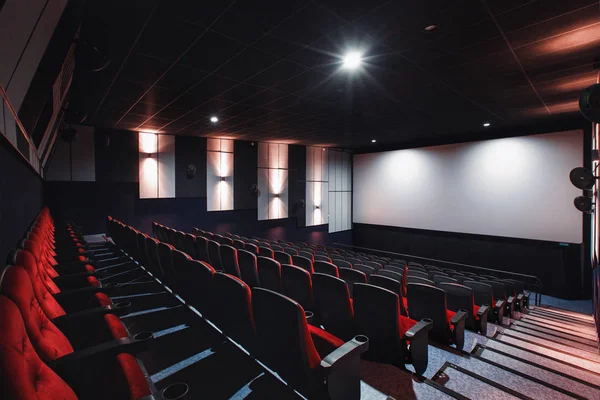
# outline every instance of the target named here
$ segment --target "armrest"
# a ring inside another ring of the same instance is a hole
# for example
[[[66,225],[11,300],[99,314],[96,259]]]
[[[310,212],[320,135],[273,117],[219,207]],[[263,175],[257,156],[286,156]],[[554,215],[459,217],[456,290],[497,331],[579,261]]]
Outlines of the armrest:
[[[114,293],[122,284],[117,283],[115,284],[108,284],[104,286],[100,287],[94,286],[90,286],[72,290],[62,291],[54,295],[56,300],[62,300],[70,298],[76,296],[88,295],[89,296],[94,294],[98,292],[109,293]]]
[[[421,377],[426,370],[428,363],[428,333],[433,327],[433,321],[430,319],[423,319],[408,330],[405,334],[405,338],[410,341],[410,358],[417,375]]]
[[[145,350],[148,346],[149,342],[153,339],[153,333],[150,337],[146,337],[140,340],[130,337],[113,340],[65,355],[47,364],[51,368],[72,386],[77,386],[76,382],[80,379],[81,371],[86,369],[85,366],[91,363],[98,364],[105,364],[112,361],[119,353],[128,353],[133,354]]]
[[[61,325],[72,323],[80,323],[83,319],[90,318],[95,318],[109,314],[121,315],[131,306],[131,302],[121,302],[113,305],[96,307],[81,311],[69,313],[53,319],[52,322],[60,328]]]
[[[360,368],[361,354],[368,350],[369,345],[367,336],[358,335],[332,352],[323,359],[320,364],[321,371],[326,377],[326,383],[328,396],[330,400],[343,400],[360,398],[361,391]]]
[[[505,301],[503,300],[498,300],[496,303],[495,308],[498,309],[502,309],[504,307],[505,303]]]
[[[515,299],[514,296],[509,296],[507,300],[507,304],[513,304]]]
[[[87,272],[78,272],[70,274],[69,273],[65,274],[62,274],[51,279],[58,285],[62,283],[67,284],[70,282],[68,281],[78,280],[89,277],[90,276],[97,276],[96,272],[89,272],[85,271]]]
[[[416,337],[425,334],[433,328],[433,324],[432,320],[428,319],[423,319],[416,324],[407,331],[404,336],[408,340],[412,340]]]
[[[369,346],[368,339],[366,336],[358,335],[329,354],[321,361],[320,365],[327,376],[336,366],[336,365],[354,357],[360,357],[361,354],[367,351]]]
[[[457,350],[462,351],[464,344],[464,334],[466,318],[469,313],[464,309],[458,311],[451,320],[451,324],[453,325],[452,338]]]
[[[490,306],[488,305],[484,305],[480,307],[477,313],[478,316],[480,317],[489,312]]]
[[[485,336],[487,335],[487,324],[490,307],[489,305],[485,305],[481,306],[477,313],[477,314],[479,321],[478,326],[479,324],[479,330],[482,335]]]
[[[522,300],[524,296],[522,295],[524,294],[518,294],[517,296],[517,300],[520,301]]]
[[[468,312],[465,310],[458,310],[450,322],[451,324],[455,326],[465,321],[467,316],[468,316]]]

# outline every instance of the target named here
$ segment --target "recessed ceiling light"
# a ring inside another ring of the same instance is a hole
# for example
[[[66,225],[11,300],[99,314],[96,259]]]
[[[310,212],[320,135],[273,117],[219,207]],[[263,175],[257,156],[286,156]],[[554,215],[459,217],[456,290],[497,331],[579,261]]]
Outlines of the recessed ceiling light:
[[[432,25],[427,26],[423,29],[427,32],[431,32],[436,30],[437,28],[437,26],[432,24]]]
[[[362,54],[359,52],[354,51],[356,52],[350,52],[345,55],[343,61],[343,67],[347,69],[354,69],[358,68],[361,64],[362,60]]]
[[[213,123],[217,123],[219,121],[218,117],[214,116],[211,116],[210,121]]]
[[[372,143],[376,143],[376,139],[372,139],[371,141]]]
[[[486,122],[482,125],[485,127],[489,127],[491,124],[488,122]]]

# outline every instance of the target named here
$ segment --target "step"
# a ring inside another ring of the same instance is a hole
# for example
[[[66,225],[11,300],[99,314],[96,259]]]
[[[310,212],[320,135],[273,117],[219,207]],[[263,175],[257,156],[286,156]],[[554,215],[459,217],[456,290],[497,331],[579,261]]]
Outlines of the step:
[[[542,399],[551,399],[555,400],[562,399],[572,399],[569,393],[565,394],[561,389],[555,390],[547,386],[547,382],[537,382],[526,377],[496,366],[474,357],[460,361],[462,363],[450,363],[459,366],[483,378],[494,381],[511,390],[525,396]]]
[[[551,313],[548,313],[542,310],[536,309],[537,310],[532,310],[526,315],[534,315],[547,318],[554,319],[558,321],[564,321],[582,325],[596,328],[594,323],[589,321],[577,318],[560,315],[556,315]]]
[[[595,327],[591,326],[587,326],[579,324],[575,324],[564,321],[559,321],[535,315],[531,315],[522,316],[521,321],[533,321],[537,323],[546,325],[551,328],[556,327],[571,330],[571,331],[584,333],[593,337],[597,336]]]
[[[550,312],[559,315],[573,317],[582,319],[590,322],[594,322],[594,319],[592,315],[572,311],[564,309],[554,308],[556,307],[542,306],[538,306],[533,309],[541,309],[547,312]]]
[[[547,369],[542,366],[537,365],[502,354],[492,349],[486,349],[480,346],[472,357],[492,364],[497,367],[506,368],[516,374],[521,374],[538,381],[543,382],[549,387],[569,393],[573,397],[579,396],[590,399],[596,398],[600,398],[600,386],[594,386],[591,382],[582,381],[580,382],[568,375],[557,371]]]
[[[555,360],[536,354],[526,350],[519,349],[508,344],[497,341],[489,340],[485,346],[485,348],[491,349],[519,359],[528,361],[537,365],[551,369],[586,382],[592,383],[600,386],[600,375],[590,371]]]
[[[562,344],[554,341],[532,336],[526,333],[510,329],[505,329],[502,335],[505,335],[519,339],[548,348],[556,350],[561,352],[593,361],[600,362],[600,353],[597,349],[593,351],[582,349],[575,347],[570,344]]]
[[[578,337],[562,332],[544,328],[537,325],[521,324],[515,323],[509,327],[512,329],[527,329],[533,331],[538,332],[568,340],[582,344],[591,347],[597,348],[598,344],[596,341],[588,339]]]
[[[509,393],[510,389],[503,388],[502,385],[494,384],[493,381],[483,378],[463,368],[447,362],[432,379],[435,382],[470,399],[475,399],[483,397],[487,400],[517,400],[525,398],[529,400],[529,397],[519,396],[514,393]]]
[[[571,330],[554,326],[549,326],[544,324],[537,321],[530,321],[520,320],[514,322],[514,324],[524,326],[528,326],[533,329],[536,328],[541,328],[550,331],[558,332],[569,335],[576,338],[580,339],[584,339],[589,341],[593,343],[597,343],[597,339],[595,336],[584,333]]]
[[[600,376],[600,364],[599,362],[572,355],[559,351],[528,342],[521,339],[515,338],[508,335],[498,335],[495,340],[526,350],[559,361],[563,362],[576,367],[580,367],[596,373]]]
[[[539,338],[554,342],[575,348],[596,354],[600,353],[598,349],[597,345],[589,345],[572,340],[538,331],[526,328],[522,326],[514,325],[509,328],[505,328],[515,332],[519,332],[536,339]]]

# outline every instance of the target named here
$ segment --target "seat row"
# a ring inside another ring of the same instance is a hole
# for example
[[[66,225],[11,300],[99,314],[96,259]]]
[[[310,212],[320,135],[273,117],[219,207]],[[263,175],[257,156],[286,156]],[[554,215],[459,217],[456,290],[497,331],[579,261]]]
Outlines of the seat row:
[[[275,371],[290,385],[310,398],[360,399],[360,384],[359,363],[360,357],[370,346],[369,339],[359,335],[345,341],[318,327],[308,323],[305,311],[299,303],[280,293],[260,287],[251,288],[239,278],[216,270],[206,261],[196,260],[169,244],[160,241],[156,249],[145,240],[137,240],[143,234],[119,221],[108,218],[108,230],[116,244],[139,260],[141,264],[156,261],[158,265],[148,267],[152,273],[170,270],[168,275],[170,287],[188,303],[193,306],[231,338]],[[158,254],[161,248],[170,251],[169,257]]]
[[[405,317],[411,316],[414,322],[435,316],[433,337],[445,345],[452,344],[462,349],[463,343],[465,322],[474,329],[485,329],[487,308],[474,306],[451,310],[446,309],[445,293],[441,289],[441,301],[435,304],[428,304],[426,293],[424,298],[420,292],[436,288],[413,289],[416,298],[413,313],[420,316],[415,318],[409,311],[411,300],[404,297],[406,291],[405,280],[400,272],[385,267],[378,270],[374,268],[367,273],[351,268],[338,267],[332,264],[318,261],[314,263],[303,257],[290,259],[295,265],[282,263],[273,258],[258,256],[250,251],[215,242],[215,246],[219,251],[210,259],[218,261],[211,266],[242,279],[250,287],[262,287],[291,297],[313,313],[315,322],[342,338],[347,338],[357,333],[355,318],[353,304],[355,300],[354,288],[360,284],[369,284],[391,291],[398,300],[400,316]],[[176,231],[154,223],[155,233],[170,240],[178,237]],[[330,267],[318,272],[321,265]],[[308,264],[300,264],[300,260],[305,260]],[[408,270],[406,264],[403,271]],[[169,230],[173,235],[166,234]],[[483,321],[478,323],[470,321]]]
[[[159,393],[148,378],[144,366],[134,355],[145,348],[152,337],[151,333],[132,336],[118,317],[129,304],[114,304],[108,295],[117,287],[102,284],[103,269],[111,267],[109,261],[122,261],[108,246],[87,244],[77,226],[69,225],[65,228],[56,228],[48,209],[44,208],[32,225],[17,249],[9,256],[9,265],[0,272],[0,348],[0,398],[15,399],[59,398],[64,399],[172,399],[173,387]],[[120,268],[127,269],[132,264],[122,263]]]
[[[265,259],[258,258],[258,271],[264,271],[265,279],[264,284],[277,291],[286,279],[286,266],[291,264],[305,268],[309,273],[318,272],[340,277],[347,282],[351,297],[354,283],[366,283],[374,275],[376,281],[381,281],[380,276],[385,276],[401,283],[400,295],[407,310],[407,283],[428,285],[438,287],[446,292],[448,308],[456,312],[463,309],[467,311],[466,325],[470,330],[486,333],[487,320],[502,323],[504,314],[513,317],[513,311],[521,306],[519,301],[525,294],[517,291],[518,286],[511,286],[513,282],[500,280],[495,277],[493,281],[481,280],[473,274],[466,274],[460,281],[449,277],[447,273],[434,266],[401,260],[357,253],[331,248],[313,246],[309,247],[302,243],[278,242],[252,238],[251,253],[257,248],[259,254],[263,248],[263,257],[274,259],[280,263],[280,267]],[[212,238],[214,266],[221,262],[224,270],[243,279],[251,286],[260,285],[260,273],[256,272],[257,258],[247,254],[244,246],[247,242],[247,238],[229,234],[221,235],[193,229],[200,239]],[[155,222],[155,232],[169,239],[169,234],[163,232],[172,232],[171,237],[184,234]],[[276,242],[288,252],[303,252],[304,256],[290,256],[285,252],[271,251]],[[310,262],[309,256],[316,257],[317,253],[330,257],[331,262],[321,261]],[[230,243],[239,243],[235,249]],[[527,300],[523,300],[524,307]]]

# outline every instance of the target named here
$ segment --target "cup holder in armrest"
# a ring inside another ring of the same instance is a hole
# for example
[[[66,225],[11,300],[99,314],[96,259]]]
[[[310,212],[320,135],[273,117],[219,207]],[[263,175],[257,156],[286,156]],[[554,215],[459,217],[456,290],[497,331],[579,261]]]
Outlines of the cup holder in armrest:
[[[312,321],[314,316],[314,313],[310,311],[305,311],[305,315],[307,322],[307,323],[311,324]]]
[[[129,307],[133,304],[130,302],[119,302],[114,305],[116,309],[124,309]]]
[[[154,333],[151,331],[143,331],[134,335],[133,338],[137,341],[144,341],[149,340],[154,338]]]
[[[163,390],[161,394],[164,400],[184,400],[189,391],[189,386],[185,383],[174,383]]]
[[[369,342],[369,340],[367,336],[363,335],[357,335],[352,339],[355,341],[362,344],[365,343]]]

